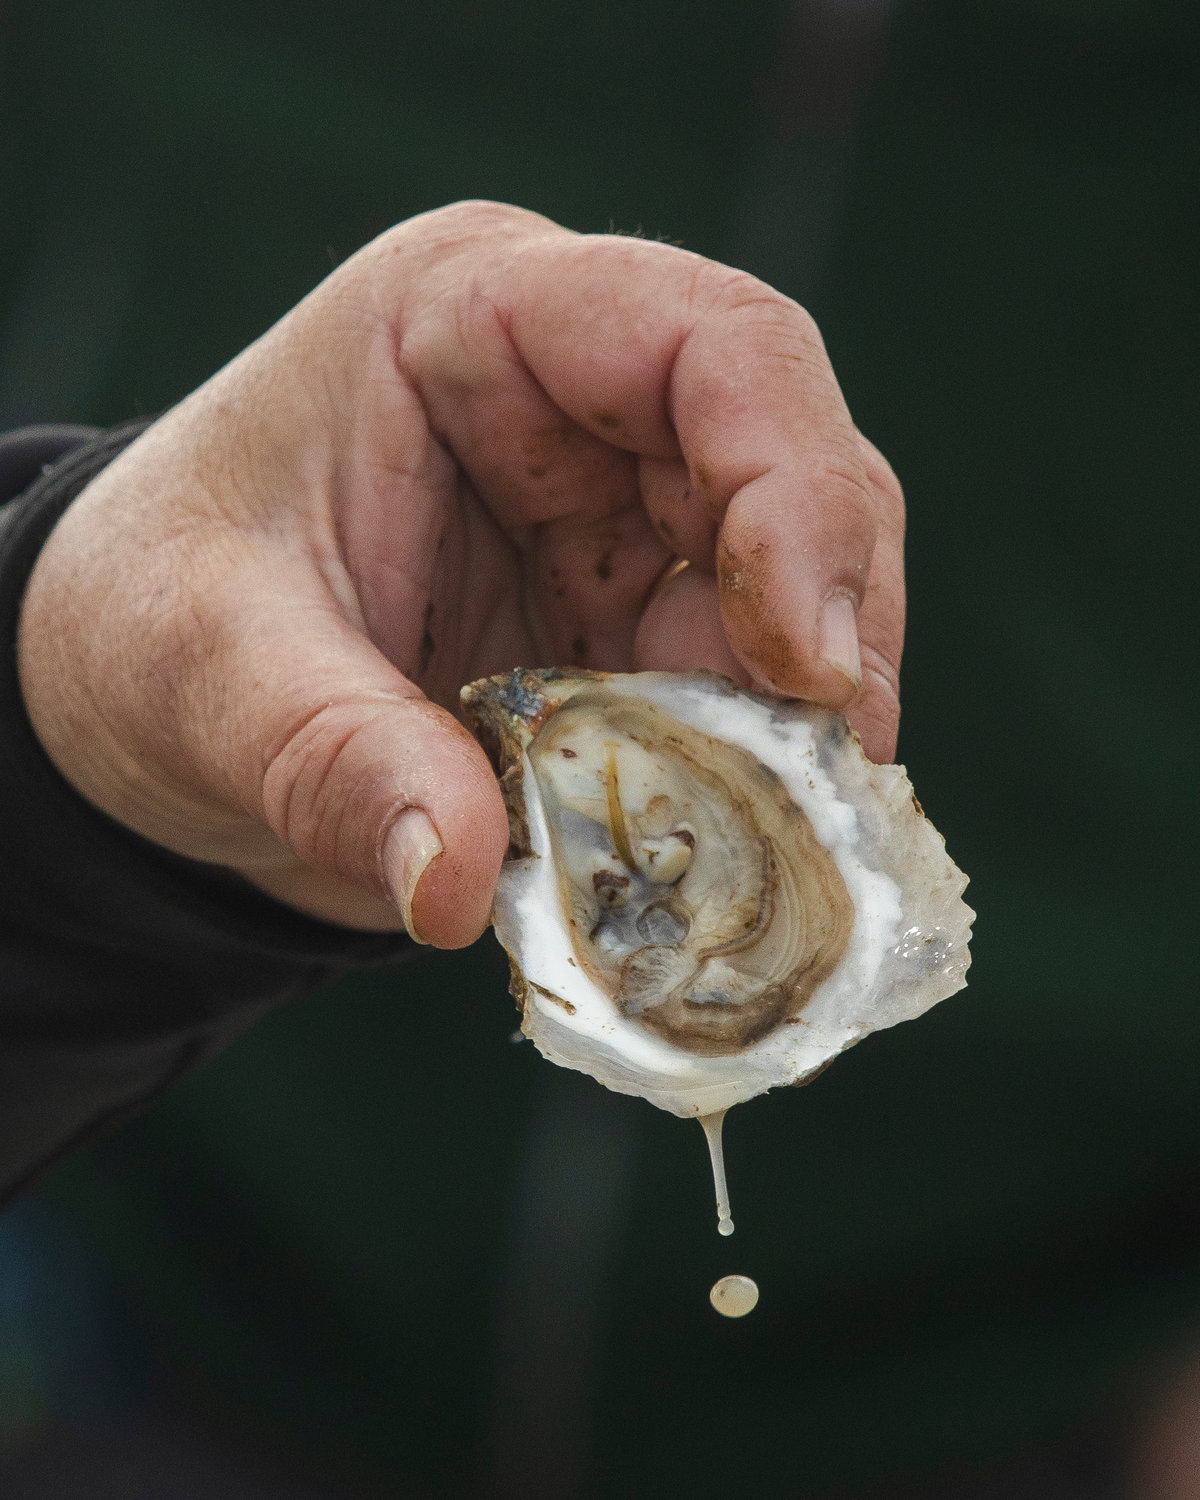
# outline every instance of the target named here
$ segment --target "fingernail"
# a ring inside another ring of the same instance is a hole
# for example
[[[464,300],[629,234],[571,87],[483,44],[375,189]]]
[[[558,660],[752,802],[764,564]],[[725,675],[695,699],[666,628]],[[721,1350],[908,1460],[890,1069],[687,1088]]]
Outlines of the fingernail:
[[[383,872],[393,898],[401,912],[407,932],[418,944],[426,941],[417,930],[413,919],[412,906],[419,881],[431,862],[443,853],[443,845],[435,827],[426,813],[418,808],[410,808],[401,813],[387,834],[382,851]]]
[[[819,653],[824,662],[851,682],[856,693],[861,689],[862,674],[858,635],[856,610],[853,601],[845,595],[832,595],[824,604],[820,625]]]

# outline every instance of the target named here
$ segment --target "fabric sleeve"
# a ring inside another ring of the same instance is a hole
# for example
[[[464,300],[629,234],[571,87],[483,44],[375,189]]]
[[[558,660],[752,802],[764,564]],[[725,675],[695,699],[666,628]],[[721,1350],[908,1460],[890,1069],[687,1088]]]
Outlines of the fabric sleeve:
[[[363,934],[312,919],[274,901],[228,870],[173,855],[112,821],[77,794],[45,755],[25,712],[16,666],[16,632],[23,590],[40,549],[64,510],[98,472],[150,424],[141,421],[105,434],[82,428],[30,428],[0,438],[0,542],[0,1202],[7,1201],[64,1153],[124,1121],[185,1072],[220,1051],[269,1008],[353,970],[402,958],[415,946],[403,935]]]

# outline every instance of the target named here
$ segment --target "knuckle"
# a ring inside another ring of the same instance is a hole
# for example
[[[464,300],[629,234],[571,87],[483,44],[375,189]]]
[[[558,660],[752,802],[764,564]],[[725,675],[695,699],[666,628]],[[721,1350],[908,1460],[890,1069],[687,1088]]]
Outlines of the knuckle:
[[[540,214],[509,204],[483,199],[470,199],[448,204],[407,219],[385,230],[367,247],[365,264],[372,267],[388,263],[392,255],[398,254],[420,262],[429,257],[441,258],[477,248],[481,242],[510,241],[525,236],[543,235],[556,229],[564,235],[569,233]]]
[[[889,469],[891,484],[875,484],[876,496],[880,521],[880,529],[890,535],[902,537],[906,527],[906,504],[904,495],[898,481]]]
[[[875,445],[861,433],[857,433],[858,442],[870,486],[873,490],[882,521],[886,525],[903,530],[906,512],[905,498],[902,485],[891,465]]]
[[[744,388],[747,371],[746,360],[750,359],[760,376],[779,380],[784,388],[826,392],[833,378],[822,336],[813,316],[801,305],[748,273],[712,262],[701,262],[694,274],[689,300],[694,329],[697,325],[722,339],[733,337],[739,356],[708,375],[711,384],[725,383],[735,394]]]
[[[870,466],[868,472],[873,483],[890,506],[902,515],[905,508],[905,500],[902,486],[894,471],[886,461],[882,460],[878,464]]]
[[[849,713],[851,723],[863,742],[864,748],[874,761],[889,761],[894,756],[901,709],[899,697],[898,669],[895,664],[864,647],[863,656],[863,681],[862,688]]]
[[[815,320],[807,310],[793,299],[750,274],[715,262],[704,261],[696,277],[695,298],[711,311],[741,316],[783,331],[807,344],[821,345],[822,341]]]
[[[546,226],[549,221],[535,212],[502,202],[484,199],[468,199],[459,201],[435,210],[431,216],[446,226],[452,226],[469,233],[500,228],[517,228],[536,226]]]
[[[836,538],[840,547],[869,554],[874,548],[878,529],[876,512],[867,478],[856,465],[841,463],[836,460],[825,462],[815,479],[826,530]]]
[[[266,758],[262,779],[263,814],[272,831],[304,861],[320,865],[361,881],[374,882],[372,830],[381,821],[380,787],[373,784],[369,757],[360,753],[373,723],[358,704],[330,701],[305,714],[285,732]]]
[[[864,688],[881,706],[881,711],[886,709],[889,713],[894,705],[898,713],[899,695],[899,665],[868,642],[860,642]]]

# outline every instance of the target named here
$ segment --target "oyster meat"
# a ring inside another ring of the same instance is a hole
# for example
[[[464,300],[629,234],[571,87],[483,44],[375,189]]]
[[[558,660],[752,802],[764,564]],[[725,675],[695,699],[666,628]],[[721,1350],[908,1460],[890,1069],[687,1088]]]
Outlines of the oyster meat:
[[[867,1033],[916,1016],[964,985],[971,912],[960,898],[966,882],[918,806],[903,768],[871,764],[841,714],[743,692],[720,675],[518,670],[464,688],[466,713],[500,772],[511,824],[511,851],[501,872],[493,916],[497,936],[509,953],[523,1030],[546,1057],[684,1117],[711,1115],[777,1085],[803,1081]]]

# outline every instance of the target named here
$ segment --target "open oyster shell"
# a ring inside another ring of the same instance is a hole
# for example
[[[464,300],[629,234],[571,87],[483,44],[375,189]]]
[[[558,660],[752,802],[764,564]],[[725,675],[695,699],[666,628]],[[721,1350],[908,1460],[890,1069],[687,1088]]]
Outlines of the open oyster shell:
[[[501,872],[493,916],[497,936],[509,953],[523,1030],[546,1057],[679,1115],[708,1115],[776,1086],[803,1080],[866,1034],[920,1014],[964,985],[972,911],[960,899],[966,880],[921,812],[902,768],[869,763],[841,714],[743,692],[717,674],[618,674],[520,670],[464,688],[463,705],[501,774],[512,832],[510,855]]]

